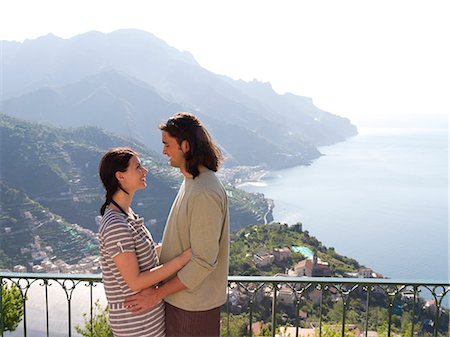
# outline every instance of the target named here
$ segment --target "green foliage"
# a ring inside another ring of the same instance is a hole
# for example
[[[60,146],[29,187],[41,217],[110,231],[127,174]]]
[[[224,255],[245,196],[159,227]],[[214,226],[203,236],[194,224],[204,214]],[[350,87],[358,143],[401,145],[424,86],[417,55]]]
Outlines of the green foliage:
[[[92,323],[90,319],[90,315],[86,313],[83,314],[84,327],[77,325],[75,328],[76,332],[80,334],[85,337],[113,337],[113,334],[109,324],[108,311],[108,307],[102,308],[100,304],[98,299],[94,304]]]
[[[24,305],[21,293],[19,288],[14,284],[9,285],[11,286],[5,285],[2,286],[2,309],[3,327],[3,331],[9,331],[11,332],[15,330],[20,322],[23,318],[24,312]]]
[[[9,269],[10,267],[14,265],[14,261],[7,255],[6,255],[4,251],[0,249],[0,269]]]
[[[248,336],[248,331],[247,327],[249,320],[248,314],[240,314],[238,315],[230,314],[228,318],[227,313],[221,313],[221,317],[220,336]]]
[[[265,324],[264,323],[263,327],[262,327],[259,335],[261,336],[268,337],[272,336],[271,329],[271,324],[269,323]]]
[[[299,253],[293,253],[291,259],[280,262],[275,261],[272,265],[264,268],[257,268],[253,260],[253,255],[262,251],[272,252],[274,248],[279,248],[297,246],[305,246],[316,252],[321,259],[329,263],[331,269],[335,272],[345,272],[343,271],[355,272],[360,266],[356,261],[340,255],[335,252],[333,248],[328,248],[322,245],[322,243],[312,236],[306,231],[301,231],[300,223],[290,227],[286,224],[273,223],[268,225],[250,225],[234,234],[230,248],[230,275],[273,275],[277,273],[284,273],[286,268],[290,268],[297,262],[305,258]]]
[[[377,329],[377,331],[378,337],[388,337],[388,325],[386,321],[384,321]]]
[[[363,322],[365,317],[361,317],[365,314],[358,309],[358,302],[355,300],[350,300],[346,308],[346,321],[354,323]],[[327,315],[328,317],[328,321],[337,324],[342,321],[344,307],[343,309],[343,303],[341,299],[333,304]]]
[[[323,325],[322,330],[322,335],[320,336],[327,337],[342,337],[342,330],[341,326],[340,326]],[[344,337],[355,337],[355,334],[350,331],[349,331],[348,327],[345,327]],[[320,334],[319,333],[319,329],[317,329],[317,331],[316,335]]]

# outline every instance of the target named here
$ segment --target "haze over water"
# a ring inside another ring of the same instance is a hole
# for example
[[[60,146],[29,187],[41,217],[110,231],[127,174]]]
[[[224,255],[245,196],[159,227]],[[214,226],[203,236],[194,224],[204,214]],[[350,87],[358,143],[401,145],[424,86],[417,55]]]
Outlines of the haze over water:
[[[240,185],[246,191],[263,193],[275,201],[274,216],[275,221],[293,224],[299,221],[303,223],[303,227],[329,247],[333,245],[338,253],[354,258],[361,263],[390,278],[447,280],[449,271],[448,246],[449,241],[448,222],[448,130],[362,129],[359,135],[339,144],[319,148],[324,155],[308,167],[301,166],[269,173],[259,182]]]

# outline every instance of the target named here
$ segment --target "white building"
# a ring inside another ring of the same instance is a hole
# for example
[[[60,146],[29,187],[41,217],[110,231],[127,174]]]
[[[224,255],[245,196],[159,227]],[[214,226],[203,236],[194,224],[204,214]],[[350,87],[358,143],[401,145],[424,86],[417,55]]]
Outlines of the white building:
[[[19,273],[25,273],[27,272],[27,268],[25,266],[19,265],[17,265],[13,267],[13,271]]]
[[[254,261],[258,267],[263,267],[271,264],[274,260],[274,255],[266,252],[261,252],[254,255],[253,258]]]

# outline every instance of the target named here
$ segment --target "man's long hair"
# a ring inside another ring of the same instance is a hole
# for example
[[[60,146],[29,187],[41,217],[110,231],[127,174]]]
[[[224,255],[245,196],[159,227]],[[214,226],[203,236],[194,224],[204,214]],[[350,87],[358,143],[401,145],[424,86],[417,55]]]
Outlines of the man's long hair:
[[[172,137],[176,138],[178,145],[181,146],[181,144],[185,139],[189,144],[189,151],[185,153],[186,169],[195,179],[199,174],[199,166],[201,165],[215,172],[218,170],[223,160],[223,156],[219,148],[207,130],[198,118],[191,113],[183,112],[178,112],[165,123],[164,123],[159,126],[160,130],[165,131]]]

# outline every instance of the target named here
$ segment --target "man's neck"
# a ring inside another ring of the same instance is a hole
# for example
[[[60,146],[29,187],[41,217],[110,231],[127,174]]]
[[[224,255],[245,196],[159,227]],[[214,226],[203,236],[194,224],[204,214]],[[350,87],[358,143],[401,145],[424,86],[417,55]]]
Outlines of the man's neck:
[[[189,173],[186,169],[187,168],[180,168],[180,172],[184,175],[184,177],[188,179],[192,179],[193,177],[193,175]],[[201,165],[198,168],[199,172],[202,173],[208,170],[205,166]]]

